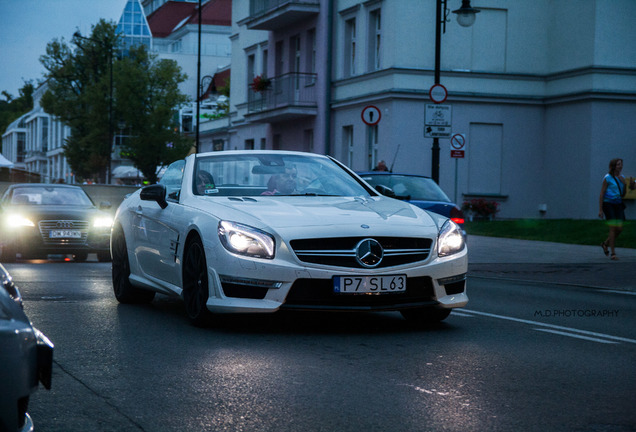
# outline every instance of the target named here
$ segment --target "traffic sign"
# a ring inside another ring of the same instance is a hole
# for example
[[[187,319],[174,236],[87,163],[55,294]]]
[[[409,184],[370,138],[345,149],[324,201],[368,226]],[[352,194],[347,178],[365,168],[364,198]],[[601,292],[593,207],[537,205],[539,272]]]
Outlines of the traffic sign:
[[[439,84],[434,84],[429,91],[429,96],[431,100],[435,103],[442,103],[446,101],[448,94],[447,89],[443,85]]]
[[[370,126],[376,125],[380,122],[381,118],[381,111],[376,107],[372,105],[365,107],[362,111],[361,116],[364,123]]]
[[[452,149],[457,150],[462,150],[464,147],[466,142],[465,137],[463,134],[456,134],[452,136],[451,141],[451,145]]]
[[[451,158],[465,158],[465,150],[464,150],[466,142],[465,135],[461,134],[456,134],[451,137],[450,143],[451,145],[451,153],[450,151]]]
[[[428,104],[426,106],[424,136],[430,138],[450,138],[452,133],[452,128],[451,115],[452,111],[450,105]]]

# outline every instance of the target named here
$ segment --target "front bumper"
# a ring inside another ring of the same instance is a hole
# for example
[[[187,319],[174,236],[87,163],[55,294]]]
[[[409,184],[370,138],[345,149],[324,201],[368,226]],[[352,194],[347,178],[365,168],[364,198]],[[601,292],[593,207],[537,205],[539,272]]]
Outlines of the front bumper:
[[[274,312],[280,309],[372,311],[395,311],[421,307],[454,308],[466,306],[468,299],[466,292],[467,252],[465,248],[461,253],[446,258],[433,258],[415,265],[400,266],[378,269],[365,269],[346,267],[320,266],[310,266],[277,259],[273,261],[243,259],[234,257],[226,262],[213,261],[208,263],[210,290],[207,306],[211,312]],[[376,276],[402,274],[407,276],[406,292],[401,293],[363,294],[338,294],[333,291],[333,276]],[[222,257],[228,255],[211,250],[207,257]]]
[[[108,252],[110,247],[110,229],[95,229],[87,230],[82,232],[82,237],[77,239],[52,239],[48,237],[48,231],[42,232],[36,227],[22,227],[11,232],[3,232],[3,238],[1,241],[3,250],[7,250],[27,256],[37,256],[49,254],[71,254],[83,252],[89,253],[94,252]]]

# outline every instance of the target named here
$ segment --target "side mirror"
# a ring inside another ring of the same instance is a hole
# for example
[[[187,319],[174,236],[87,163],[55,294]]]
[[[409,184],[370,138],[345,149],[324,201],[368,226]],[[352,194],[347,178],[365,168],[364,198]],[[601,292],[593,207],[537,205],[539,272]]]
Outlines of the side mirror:
[[[164,210],[168,205],[166,198],[166,189],[164,185],[160,184],[156,184],[144,187],[143,187],[140,193],[141,200],[148,201],[153,201],[157,202],[160,207]]]
[[[390,188],[384,185],[379,184],[375,186],[376,191],[385,196],[393,198],[396,198],[396,195],[394,191]]]

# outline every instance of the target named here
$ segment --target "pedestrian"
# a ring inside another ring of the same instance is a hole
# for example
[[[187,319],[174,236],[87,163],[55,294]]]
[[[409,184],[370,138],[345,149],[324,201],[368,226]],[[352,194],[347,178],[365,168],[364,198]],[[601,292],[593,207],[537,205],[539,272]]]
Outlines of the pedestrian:
[[[619,158],[611,160],[609,164],[609,171],[605,176],[603,180],[599,200],[599,219],[605,217],[609,226],[609,234],[606,240],[601,243],[604,254],[614,260],[618,260],[615,251],[615,245],[616,239],[622,231],[623,223],[625,219],[625,206],[623,199],[628,187],[632,190],[636,187],[634,179],[630,178],[629,185],[621,172],[623,168],[623,160]]]
[[[389,171],[385,161],[383,160],[381,160],[373,170],[374,171]]]

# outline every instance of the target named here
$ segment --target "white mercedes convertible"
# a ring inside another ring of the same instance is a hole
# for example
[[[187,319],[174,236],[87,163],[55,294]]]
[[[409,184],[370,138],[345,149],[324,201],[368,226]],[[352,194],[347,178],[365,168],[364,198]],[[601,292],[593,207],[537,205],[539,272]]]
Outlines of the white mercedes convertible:
[[[115,297],[122,303],[151,302],[156,293],[182,296],[188,317],[197,325],[207,325],[215,313],[275,312],[281,309],[369,311],[398,311],[407,319],[419,324],[440,321],[447,317],[452,308],[466,306],[467,249],[460,228],[448,218],[422,210],[408,203],[383,196],[345,166],[328,156],[290,151],[227,151],[194,154],[169,166],[158,184],[146,186],[125,199],[117,211],[111,238],[112,276]]]

